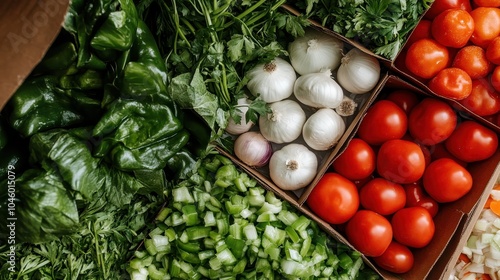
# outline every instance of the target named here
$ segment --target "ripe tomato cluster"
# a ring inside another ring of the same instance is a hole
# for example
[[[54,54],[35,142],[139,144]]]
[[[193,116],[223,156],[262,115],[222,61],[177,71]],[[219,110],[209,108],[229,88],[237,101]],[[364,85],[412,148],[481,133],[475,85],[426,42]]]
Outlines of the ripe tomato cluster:
[[[408,40],[396,64],[428,86],[435,93],[443,97],[456,100],[473,113],[486,118],[500,127],[500,0],[435,0]]]
[[[395,273],[405,273],[413,267],[414,260],[412,250],[424,247],[431,242],[435,231],[434,216],[438,213],[440,204],[458,200],[469,192],[473,185],[473,178],[466,168],[468,163],[487,159],[494,154],[498,146],[498,137],[494,131],[474,121],[462,118],[446,101],[433,97],[421,95],[405,89],[387,91],[384,97],[374,102],[360,123],[357,132],[346,148],[334,161],[331,166],[311,192],[306,203],[320,218],[338,227],[357,250],[374,260],[380,267]]]

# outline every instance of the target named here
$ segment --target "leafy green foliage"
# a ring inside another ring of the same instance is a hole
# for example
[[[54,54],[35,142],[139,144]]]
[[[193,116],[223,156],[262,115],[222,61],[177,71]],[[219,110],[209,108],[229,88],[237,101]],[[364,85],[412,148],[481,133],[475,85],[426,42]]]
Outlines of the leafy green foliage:
[[[0,246],[0,279],[21,279],[25,280],[50,279],[127,279],[125,268],[135,249],[142,241],[152,225],[151,221],[156,214],[156,210],[160,208],[163,200],[154,195],[137,196],[129,207],[123,208],[108,205],[104,199],[95,201],[80,214],[80,222],[75,227],[75,233],[52,241],[37,245],[25,243],[16,245],[16,273],[12,274],[8,270],[8,266],[6,254],[10,251],[7,245]]]
[[[317,0],[299,0],[294,3],[307,17],[318,21],[323,25],[348,38],[357,40],[375,53],[391,60],[395,58],[403,46],[405,41],[418,22],[420,18],[434,0],[379,0],[353,1],[343,0],[339,1]]]
[[[156,36],[162,54],[165,58],[170,82],[169,93],[184,108],[194,109],[205,121],[212,130],[212,140],[222,135],[220,130],[226,127],[228,118],[235,115],[235,106],[239,98],[246,94],[244,88],[247,82],[245,72],[258,63],[266,62],[278,56],[287,56],[286,46],[291,39],[304,33],[304,29],[309,23],[305,17],[297,17],[287,13],[280,9],[285,0],[233,1],[173,0],[169,1],[151,0],[138,1],[137,7],[138,12]],[[247,116],[249,120],[257,121],[259,114],[266,112],[265,104],[257,100],[252,106]]]

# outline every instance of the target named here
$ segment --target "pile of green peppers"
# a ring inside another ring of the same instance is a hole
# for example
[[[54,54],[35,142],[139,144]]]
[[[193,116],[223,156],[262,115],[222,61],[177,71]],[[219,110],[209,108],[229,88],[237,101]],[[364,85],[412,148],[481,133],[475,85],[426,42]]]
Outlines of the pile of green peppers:
[[[16,196],[9,198],[7,190],[0,192],[0,219],[6,220],[10,201],[16,203],[17,237],[19,242],[41,243],[72,232],[79,221],[79,212],[91,202],[125,207],[136,194],[155,192],[161,195],[168,180],[182,179],[196,168],[198,152],[206,148],[208,140],[197,137],[188,128],[198,122],[192,114],[181,109],[171,99],[168,92],[166,67],[152,33],[139,16],[132,0],[72,0],[61,32],[43,59],[17,91],[0,114],[0,181],[7,179],[7,169],[16,170]],[[0,237],[5,238],[8,232],[4,225],[0,225]],[[3,181],[0,186],[7,189],[7,183]],[[198,135],[211,134],[203,130]]]

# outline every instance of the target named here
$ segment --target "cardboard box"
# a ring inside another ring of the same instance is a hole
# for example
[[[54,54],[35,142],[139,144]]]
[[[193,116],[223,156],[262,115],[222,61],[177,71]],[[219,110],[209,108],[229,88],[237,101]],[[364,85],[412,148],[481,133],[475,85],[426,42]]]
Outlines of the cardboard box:
[[[454,202],[444,204],[440,204],[440,210],[434,219],[436,226],[436,232],[432,241],[426,247],[414,250],[415,264],[412,270],[403,274],[394,274],[379,268],[368,258],[364,258],[365,262],[373,268],[385,279],[448,279],[452,268],[458,259],[461,249],[465,243],[480,212],[500,173],[500,147],[493,156],[486,160],[469,164],[467,168],[473,177],[473,186],[471,191],[462,198]],[[247,166],[231,154],[221,151],[225,155],[231,158],[236,164],[256,178],[263,186],[289,202],[316,222],[335,239],[355,249],[333,226],[325,222],[311,211],[304,202],[314,185],[307,187],[299,198],[295,195],[277,188],[266,176]],[[371,104],[384,96],[387,92],[397,89],[406,89],[425,96],[433,96],[421,89],[394,75],[388,75],[383,80],[376,93],[367,104]],[[344,142],[336,148],[337,152],[330,155],[328,165],[344,150],[349,141],[355,134],[358,126],[369,106],[365,106],[356,118],[356,123],[352,124],[350,134],[343,137]],[[327,166],[322,169],[327,170]]]
[[[354,115],[347,117],[343,117],[346,125],[346,130],[335,146],[325,151],[318,151],[311,148],[306,144],[301,134],[297,139],[289,143],[285,143],[281,144],[271,143],[274,152],[291,143],[298,143],[305,146],[316,155],[318,162],[317,173],[310,184],[298,191],[283,191],[272,181],[270,177],[268,164],[262,167],[253,167],[249,166],[236,158],[238,165],[255,178],[262,181],[263,184],[270,187],[275,190],[280,192],[280,196],[286,199],[296,205],[302,205],[310,192],[327,170],[330,164],[337,154],[346,146],[342,145],[349,140],[352,133],[356,128],[362,115],[371,104],[377,93],[383,85],[385,80],[388,76],[387,71],[383,69],[379,81],[372,91],[362,94],[351,94],[346,91],[344,93],[357,102],[357,109]],[[303,104],[292,95],[289,99],[293,100],[300,104],[306,115],[307,118],[317,110]],[[232,150],[229,151],[219,146],[217,148],[227,154],[233,154]],[[226,135],[234,141],[238,136]],[[254,126],[251,130],[258,131],[258,127]],[[347,46],[347,49],[351,49],[353,46]]]
[[[439,96],[429,89],[423,80],[418,78],[410,72],[404,68],[404,55],[408,47],[409,46],[403,45],[395,59],[393,60],[377,55],[357,42],[357,41],[346,38],[339,34],[323,26],[318,22],[313,20],[309,20],[314,27],[324,31],[324,32],[341,39],[369,54],[375,57],[392,73],[404,78],[408,81],[432,95]],[[458,101],[447,98],[439,97],[449,101],[455,109],[472,117],[482,124],[494,130],[498,133],[500,133],[500,127],[486,118],[480,116],[472,112],[460,103]],[[285,4],[281,6],[289,12],[297,16],[302,13],[292,5]],[[419,17],[422,19],[428,10]],[[409,34],[409,38],[412,35],[413,31]]]
[[[22,83],[32,70],[41,60],[50,46],[57,36],[60,30],[69,5],[69,0],[1,0],[0,5],[0,106],[0,110],[4,107],[8,100]]]
[[[0,15],[3,20],[0,26],[0,32],[2,56],[0,58],[0,110],[44,55],[59,32],[69,4],[68,0],[5,0],[0,2]],[[470,232],[500,172],[500,149],[490,159],[469,165],[469,170],[473,176],[474,182],[473,190],[462,199],[444,206],[436,217],[437,233],[432,242],[426,247],[416,252],[414,269],[408,273],[401,275],[395,275],[379,269],[368,258],[364,258],[367,264],[371,266],[376,270],[386,279],[447,279]],[[344,135],[337,146],[321,155],[320,169],[317,176],[311,184],[299,195],[293,192],[285,192],[275,186],[266,174],[247,166],[226,151],[220,150],[224,154],[231,158],[234,162],[254,177],[265,187],[273,191],[279,196],[319,223],[321,227],[339,241],[351,246],[348,241],[331,226],[323,221],[307,208],[304,203],[313,187],[328,168],[331,163],[345,148],[348,142],[354,135],[358,125],[367,110],[377,97],[383,94],[386,89],[409,88],[425,94],[424,90],[396,76],[390,75],[384,72],[378,86],[362,101],[357,115],[352,118]],[[316,27],[367,53],[372,53],[354,41],[344,38],[317,25]],[[393,63],[383,58],[376,56],[385,65],[393,67]],[[402,75],[413,83],[409,76]]]

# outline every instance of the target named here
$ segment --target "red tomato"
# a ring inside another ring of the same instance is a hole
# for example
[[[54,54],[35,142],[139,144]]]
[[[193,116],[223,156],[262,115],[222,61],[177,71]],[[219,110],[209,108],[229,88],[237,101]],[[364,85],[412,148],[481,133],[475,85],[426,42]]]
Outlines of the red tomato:
[[[460,100],[465,98],[471,94],[472,88],[472,80],[468,74],[463,70],[459,68],[451,67],[453,68],[446,68],[442,70],[433,78],[429,81],[428,86],[433,92],[440,96],[451,99]]]
[[[485,56],[490,62],[496,64],[496,65],[500,65],[500,36],[498,37],[497,37],[491,41],[486,50]]]
[[[452,159],[459,164],[464,167],[468,166],[467,165],[467,162],[461,160],[456,157],[449,152],[446,148],[444,142],[441,142],[441,143],[431,146],[431,161],[433,161],[440,158],[448,158]]]
[[[418,22],[418,23],[409,37],[406,43],[405,42],[405,47],[409,47],[410,46],[415,42],[420,39],[427,38],[432,38],[431,29],[431,25],[433,23],[429,20],[423,19]]]
[[[469,12],[472,10],[470,0],[435,0],[432,4],[429,9],[424,16],[427,19],[432,19],[442,12],[448,9],[452,9],[456,8],[464,10]]]
[[[500,92],[500,66],[497,66],[493,71],[490,78],[490,82],[492,86],[496,91]]]
[[[474,121],[465,121],[460,123],[450,137],[445,141],[445,145],[448,151],[457,158],[466,162],[472,162],[486,159],[493,155],[497,149],[498,145],[498,137],[496,133],[490,129]]]
[[[410,249],[406,246],[399,243],[395,241],[392,241],[384,253],[380,256],[373,258],[373,261],[380,267],[390,272],[397,273],[405,273],[411,270],[414,264],[414,258],[413,254]]]
[[[393,139],[398,139],[404,136],[407,130],[407,117],[404,111],[397,105],[394,102],[386,100],[381,100],[374,103],[367,111],[365,116],[361,122],[357,133],[359,137],[369,144],[372,145],[379,145],[388,140]]]
[[[448,9],[437,15],[432,22],[431,30],[433,38],[442,45],[455,48],[460,48],[466,45],[470,38],[474,30],[474,22],[472,16],[467,11],[459,9]]]
[[[393,236],[392,228],[390,222],[385,217],[370,210],[359,210],[348,222],[345,229],[348,241],[358,250],[365,255],[370,257],[374,257],[382,255],[391,243]]]
[[[449,52],[447,48],[436,41],[432,39],[420,39],[411,45],[408,50],[405,59],[405,66],[410,72],[417,76],[425,79],[429,79],[435,76],[440,71],[447,67],[450,59],[449,56]]]
[[[326,172],[313,189],[307,199],[307,203],[311,210],[321,218],[327,222],[333,224],[340,224],[349,220],[356,212],[359,206],[359,196],[358,191],[354,183],[340,175],[332,172]]]
[[[473,0],[473,1],[476,6],[491,7],[500,7],[500,0]]]
[[[420,181],[412,184],[408,184],[404,185],[405,192],[406,196],[406,202],[405,207],[412,207],[419,206],[424,208],[429,211],[429,214],[433,217],[438,213],[439,207],[438,202],[431,198],[424,190],[421,185]]]
[[[419,104],[417,104],[409,115],[408,128],[411,135],[416,141],[425,145],[434,145],[443,141],[451,135],[455,128],[457,123],[457,115],[450,105],[443,101],[431,97],[423,99]]]
[[[416,206],[418,207],[412,207],[404,208],[398,211],[392,216],[391,223],[393,230],[393,235],[394,239],[404,245],[414,248],[421,248],[429,244],[434,235],[435,229],[435,225],[432,217],[426,209]]]
[[[474,31],[470,39],[474,44],[481,47],[486,49],[489,43],[496,37],[500,35],[500,8],[484,7],[478,7],[473,10],[470,13],[474,21]]]
[[[402,137],[405,135],[408,125],[408,118],[403,110],[393,102],[388,100],[379,100],[372,105],[366,112],[366,114],[359,126],[358,133],[359,138],[363,139],[367,143],[371,145],[379,145],[390,139],[397,139]]]
[[[456,67],[462,69],[469,74],[470,78],[474,79],[486,77],[493,68],[493,64],[487,59],[485,50],[478,46],[471,45],[464,47],[458,51],[452,63],[452,67]]]
[[[423,186],[428,195],[438,202],[443,203],[455,201],[459,199],[469,192],[472,187],[472,176],[465,168],[457,163],[453,160],[448,158],[442,158],[432,162],[427,168],[423,176]]]
[[[486,79],[476,79],[472,81],[472,91],[470,95],[466,98],[459,101],[462,105],[474,113],[480,116],[486,116],[495,114],[500,111],[500,93],[496,91]]]
[[[425,168],[425,158],[421,148],[416,144],[410,141],[404,140],[396,139],[394,140],[390,140],[381,145],[377,157],[377,172],[381,177],[399,184],[405,184],[412,183],[420,179],[424,172]]]
[[[333,170],[352,181],[361,180],[368,177],[374,172],[376,164],[375,153],[369,144],[359,138],[353,138],[349,143],[345,150],[337,158],[332,164]]]
[[[401,185],[392,182],[382,178],[375,178],[363,186],[359,192],[361,205],[366,209],[371,210],[382,215],[389,215],[404,207],[406,202],[406,197],[404,189]]]
[[[405,111],[407,115],[419,101],[419,98],[416,93],[412,92],[413,91],[402,89],[398,89],[400,90],[394,90],[389,93],[386,97],[385,99],[393,102]]]

